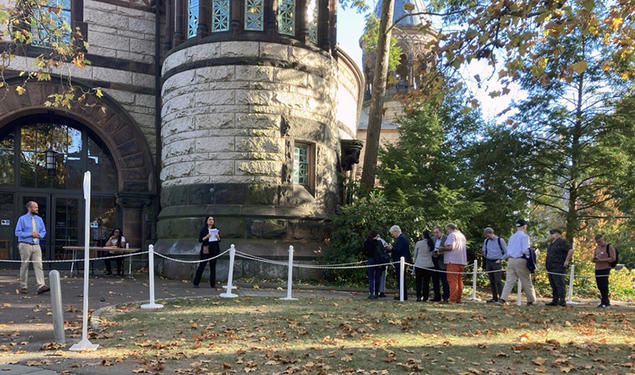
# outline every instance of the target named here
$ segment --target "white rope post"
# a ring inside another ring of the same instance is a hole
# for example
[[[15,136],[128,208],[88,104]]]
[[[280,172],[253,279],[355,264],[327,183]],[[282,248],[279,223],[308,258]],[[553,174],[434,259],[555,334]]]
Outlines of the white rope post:
[[[522,302],[521,300],[521,296],[522,284],[520,279],[518,279],[517,294],[517,305],[520,306],[521,306]]]
[[[400,268],[399,289],[399,301],[402,302],[404,301],[404,292],[405,284],[404,286],[405,274],[404,276],[405,270],[405,259],[404,257],[400,257],[400,262],[399,266]]]
[[[575,264],[571,264],[570,272],[569,287],[568,294],[567,303],[572,303],[573,288],[575,269]]]
[[[287,288],[287,292],[286,297],[282,298],[279,299],[284,300],[291,301],[293,300],[297,300],[297,298],[293,298],[292,295],[292,286],[293,264],[293,260],[294,248],[291,244],[289,247],[288,264],[288,273]]]
[[[85,351],[96,350],[99,345],[97,344],[92,344],[88,339],[88,303],[90,259],[89,245],[90,235],[90,222],[91,178],[91,174],[89,170],[84,173],[83,188],[85,203],[85,221],[84,226],[85,230],[84,235],[84,268],[83,299],[83,312],[82,335],[81,341],[71,346],[70,351]]]
[[[472,296],[471,300],[474,301],[478,300],[477,299],[476,291],[477,285],[477,271],[478,263],[477,259],[474,259],[473,267],[473,271],[472,290]]]
[[[142,304],[141,307],[143,309],[160,309],[164,305],[155,303],[155,299],[154,276],[154,246],[150,243],[148,251],[148,257],[149,263],[148,268],[149,284],[149,297],[150,299],[148,304]]]
[[[220,294],[220,297],[225,298],[235,298],[239,296],[233,293],[232,294],[233,284],[233,272],[235,256],[235,248],[234,244],[231,244],[229,252],[229,258],[228,275],[226,288],[226,292]]]
[[[131,276],[132,274],[131,268],[132,262],[132,256],[129,256],[128,259],[128,276]],[[126,249],[129,249],[129,244],[130,243],[126,242]]]

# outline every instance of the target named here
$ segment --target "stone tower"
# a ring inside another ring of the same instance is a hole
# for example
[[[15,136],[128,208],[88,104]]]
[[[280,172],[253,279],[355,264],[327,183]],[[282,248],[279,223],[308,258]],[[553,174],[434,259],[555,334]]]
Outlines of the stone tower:
[[[380,145],[384,145],[397,142],[399,137],[397,119],[403,112],[403,105],[399,99],[399,94],[418,88],[422,80],[422,73],[431,68],[419,66],[422,61],[430,61],[428,55],[430,51],[429,44],[431,40],[435,40],[435,36],[424,31],[422,26],[427,25],[429,21],[425,16],[409,16],[408,14],[424,12],[425,8],[422,0],[395,0],[393,20],[397,24],[392,30],[392,37],[396,39],[402,53],[400,62],[395,71],[390,75],[386,90],[386,95],[384,99],[384,113],[380,138]],[[376,56],[374,53],[363,53],[363,69],[365,78],[364,101],[358,127],[357,138],[365,141],[368,123],[369,102],[374,74],[374,68]],[[382,1],[378,0],[374,12],[375,16],[379,18],[381,14]],[[415,7],[410,11],[404,10],[407,3]],[[356,174],[361,174],[361,168],[357,168]]]
[[[157,226],[159,251],[175,254],[198,254],[197,236],[206,215],[214,215],[226,247],[233,242],[242,250],[263,255],[284,255],[289,244],[294,243],[299,256],[316,256],[325,237],[325,222],[341,200],[337,175],[343,171],[341,160],[347,140],[354,139],[363,89],[363,76],[352,60],[335,46],[335,0],[226,0],[198,1],[172,0],[168,8],[167,55],[162,64],[161,110],[161,210]]]

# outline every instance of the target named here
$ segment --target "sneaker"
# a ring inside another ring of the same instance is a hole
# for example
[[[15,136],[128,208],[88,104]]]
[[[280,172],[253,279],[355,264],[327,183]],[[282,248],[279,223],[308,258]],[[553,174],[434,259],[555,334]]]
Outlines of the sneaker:
[[[368,299],[375,299],[378,297],[372,294],[368,296]]]
[[[26,288],[22,288],[19,290],[21,294],[28,294],[28,289]]]
[[[534,304],[534,302],[527,302],[527,306],[530,306]]]
[[[381,298],[385,298],[386,297],[385,292],[384,294],[383,292],[379,294],[378,297]]]
[[[499,300],[489,299],[491,300],[487,300],[486,303],[490,304],[495,303],[499,302],[497,301]]]
[[[51,290],[50,289],[48,286],[45,285],[41,287],[37,290],[37,294],[39,294],[37,295],[45,293]]]
[[[596,307],[598,308],[606,308],[609,306],[605,304],[601,304]]]
[[[193,288],[197,289],[200,288],[199,285],[195,284],[193,284]]]
[[[416,302],[420,302],[423,300],[421,298],[417,298],[416,301]]]
[[[547,306],[556,306],[557,304],[557,302],[553,301],[549,302],[544,304]]]
[[[503,299],[499,299],[498,303],[502,305],[506,305],[508,304],[507,301],[506,301]]]
[[[562,301],[557,304],[559,305],[557,306],[566,307],[566,302],[564,301]]]

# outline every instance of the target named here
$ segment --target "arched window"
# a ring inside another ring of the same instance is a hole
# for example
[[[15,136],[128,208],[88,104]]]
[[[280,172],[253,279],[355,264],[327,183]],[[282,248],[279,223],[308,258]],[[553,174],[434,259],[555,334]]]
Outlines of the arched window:
[[[62,121],[50,121],[34,120],[12,129],[0,138],[0,165],[3,169],[0,173],[0,186],[13,186],[17,188],[81,190],[84,171],[89,170],[92,174],[92,187],[94,191],[115,193],[117,189],[117,176],[114,164],[109,154],[102,144],[86,131]]]

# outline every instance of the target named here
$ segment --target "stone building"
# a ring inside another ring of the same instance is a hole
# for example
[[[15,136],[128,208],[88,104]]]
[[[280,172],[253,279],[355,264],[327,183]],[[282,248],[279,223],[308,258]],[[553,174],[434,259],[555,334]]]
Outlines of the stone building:
[[[225,244],[234,243],[241,250],[261,255],[282,255],[293,242],[300,257],[311,257],[320,251],[327,228],[326,222],[340,200],[340,175],[351,168],[355,134],[363,92],[363,76],[353,61],[336,46],[336,2],[332,0],[154,0],[64,0],[61,13],[73,27],[80,27],[89,45],[86,56],[92,65],[71,72],[76,86],[103,87],[105,112],[75,104],[69,109],[45,108],[43,99],[57,88],[52,82],[29,82],[24,96],[10,89],[0,100],[0,203],[0,257],[19,258],[12,229],[27,200],[37,200],[50,232],[44,256],[47,260],[67,256],[61,246],[83,242],[83,203],[80,178],[84,170],[91,170],[95,179],[91,222],[101,216],[107,228],[120,226],[133,247],[144,247],[155,242],[157,250],[175,256],[198,256],[197,236],[206,215],[214,215]],[[32,69],[33,60],[47,45],[25,46],[9,68],[15,72]],[[167,263],[163,269],[168,274],[189,273],[189,269],[171,270]],[[55,162],[46,164],[47,155]]]

